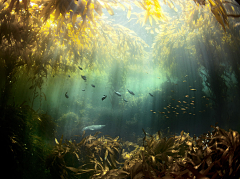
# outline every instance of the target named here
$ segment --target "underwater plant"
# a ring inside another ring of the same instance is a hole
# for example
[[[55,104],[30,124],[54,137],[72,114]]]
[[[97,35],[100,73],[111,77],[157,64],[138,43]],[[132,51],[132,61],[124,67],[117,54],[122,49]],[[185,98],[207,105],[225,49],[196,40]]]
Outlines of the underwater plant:
[[[53,177],[59,177],[70,178],[74,176],[84,177],[88,177],[92,176],[94,178],[100,178],[106,174],[111,170],[115,170],[119,164],[117,160],[120,155],[121,146],[119,143],[118,137],[114,139],[110,137],[104,137],[96,138],[99,132],[95,133],[92,137],[91,135],[85,137],[85,131],[82,136],[77,137],[81,137],[80,142],[76,142],[76,140],[72,141],[65,140],[65,143],[62,136],[59,142],[55,139],[56,144],[52,153],[48,157],[46,161],[47,163],[47,168],[49,168],[51,173]]]
[[[55,124],[50,116],[46,114],[39,113],[35,111],[29,106],[24,103],[14,106],[10,105],[2,107],[0,107],[1,114],[0,119],[0,130],[3,143],[2,150],[5,156],[3,170],[8,173],[8,177],[13,178],[36,178],[36,174],[40,178],[45,178],[49,177],[49,173],[45,170],[45,159],[47,155],[51,152],[52,147],[52,142],[50,142],[54,140],[54,134]]]

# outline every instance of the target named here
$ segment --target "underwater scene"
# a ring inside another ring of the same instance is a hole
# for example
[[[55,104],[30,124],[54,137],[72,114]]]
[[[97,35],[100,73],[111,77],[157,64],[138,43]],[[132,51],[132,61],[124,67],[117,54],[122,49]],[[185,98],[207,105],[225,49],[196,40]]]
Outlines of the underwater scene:
[[[3,160],[2,170],[8,178],[27,179],[172,179],[240,179],[240,10],[240,0],[0,0],[0,122],[1,144]]]

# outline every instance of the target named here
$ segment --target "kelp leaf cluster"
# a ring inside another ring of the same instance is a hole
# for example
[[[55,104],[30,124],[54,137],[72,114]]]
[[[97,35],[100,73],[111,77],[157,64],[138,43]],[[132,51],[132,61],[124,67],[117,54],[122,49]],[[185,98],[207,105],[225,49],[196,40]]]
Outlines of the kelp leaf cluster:
[[[56,145],[51,155],[49,155],[47,162],[47,166],[50,170],[53,176],[58,176],[62,178],[67,177],[75,176],[76,175],[87,176],[91,175],[95,178],[100,178],[106,174],[111,175],[113,171],[116,171],[119,175],[127,172],[120,172],[115,170],[119,163],[116,159],[121,155],[119,155],[121,147],[118,138],[113,139],[110,137],[103,137],[97,138],[98,133],[92,136],[85,137],[85,131],[82,136],[76,136],[81,138],[80,142],[77,143],[76,140],[72,141],[66,140],[63,144],[63,135],[59,142],[55,138]],[[114,172],[114,176],[116,173]]]

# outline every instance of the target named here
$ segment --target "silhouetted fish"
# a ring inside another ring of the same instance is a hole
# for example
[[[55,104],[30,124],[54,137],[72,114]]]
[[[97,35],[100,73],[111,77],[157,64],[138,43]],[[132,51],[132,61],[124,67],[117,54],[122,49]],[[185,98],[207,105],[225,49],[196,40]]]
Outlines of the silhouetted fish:
[[[150,92],[149,95],[153,97],[153,96]]]
[[[95,85],[91,84],[91,86],[95,88]]]
[[[126,102],[129,102],[124,98],[122,99]]]
[[[82,131],[91,130],[98,130],[103,128],[104,127],[106,126],[104,125],[90,125],[92,126],[87,126],[82,129]]]
[[[86,79],[87,81],[86,76],[82,76],[81,74],[82,79],[86,81]]]
[[[107,95],[103,95],[102,100],[102,101],[107,98]]]
[[[69,97],[67,93],[66,91],[65,96],[66,98],[70,98]]]
[[[77,67],[81,70],[84,70],[79,66]]]
[[[135,95],[133,92],[127,89],[130,94]]]
[[[67,76],[70,78],[70,75]]]

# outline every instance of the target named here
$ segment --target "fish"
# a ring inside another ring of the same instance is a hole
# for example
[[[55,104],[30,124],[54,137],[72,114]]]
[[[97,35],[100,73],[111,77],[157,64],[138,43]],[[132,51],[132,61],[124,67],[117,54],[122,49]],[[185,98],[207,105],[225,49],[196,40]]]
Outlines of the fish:
[[[66,98],[70,98],[69,97],[67,93],[66,91],[65,96]]]
[[[87,126],[82,129],[82,131],[91,130],[98,130],[103,128],[104,127],[106,126],[104,125],[89,125],[91,126]]]
[[[197,91],[197,89],[189,89],[192,91]]]
[[[68,75],[69,78],[72,76]]]
[[[82,91],[85,91],[85,89],[82,89]]]
[[[150,92],[149,95],[153,97],[153,96]]]
[[[185,79],[183,82],[187,82]]]
[[[127,89],[130,94],[135,95],[133,92]]]
[[[86,79],[87,81],[86,76],[82,76],[81,74],[82,79],[86,81]]]
[[[102,101],[107,98],[107,95],[103,95],[102,100]]]
[[[129,102],[124,98],[122,99],[126,102]]]
[[[84,70],[79,66],[77,67],[81,70]]]
[[[91,86],[95,88],[95,85],[91,84]]]
[[[119,97],[120,96],[122,95],[120,93],[115,91],[115,95],[116,93]]]

